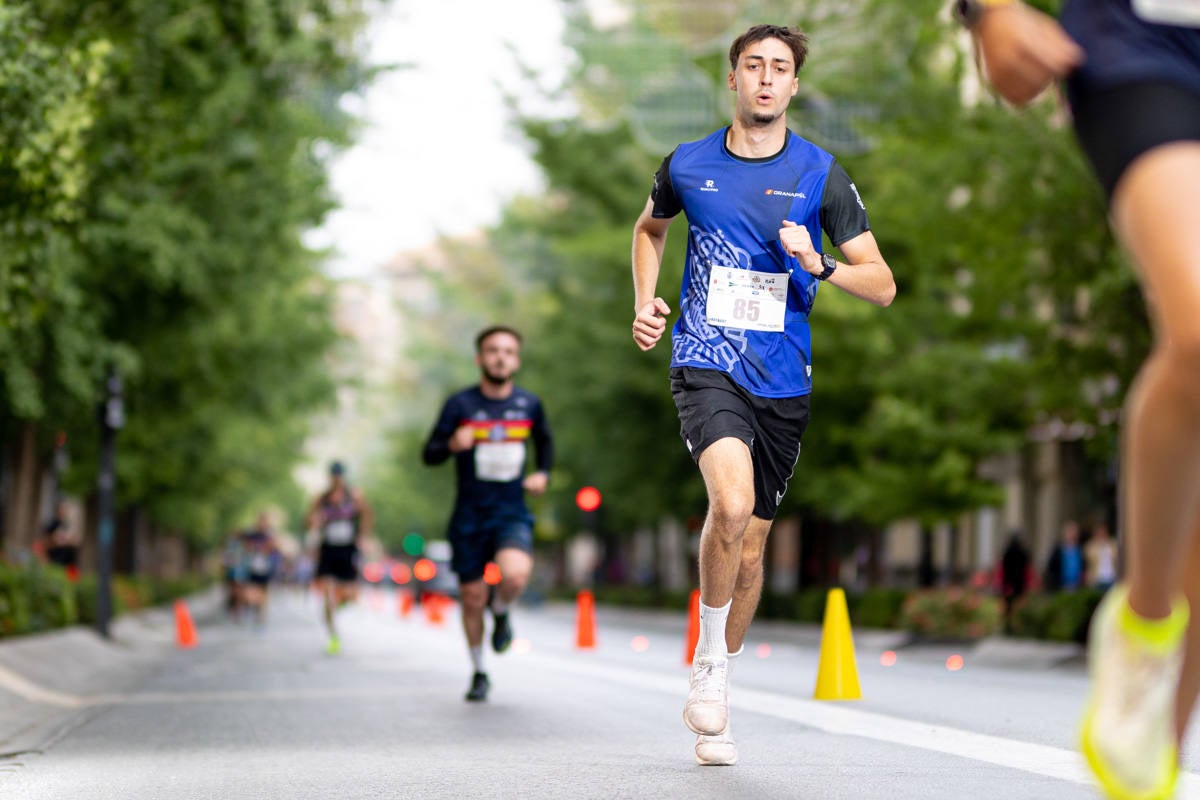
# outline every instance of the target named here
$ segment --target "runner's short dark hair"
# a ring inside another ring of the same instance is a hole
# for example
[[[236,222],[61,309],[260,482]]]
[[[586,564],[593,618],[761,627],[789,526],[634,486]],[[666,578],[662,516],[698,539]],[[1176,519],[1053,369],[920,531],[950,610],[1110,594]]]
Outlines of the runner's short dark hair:
[[[740,55],[749,45],[763,40],[772,38],[780,40],[791,49],[794,61],[794,70],[796,75],[805,62],[808,50],[808,40],[806,35],[797,29],[781,26],[766,24],[761,24],[750,28],[734,40],[729,51],[729,59],[732,69],[736,69]]]
[[[476,351],[481,353],[483,342],[493,335],[500,333],[508,334],[517,339],[519,345],[523,344],[523,338],[517,330],[509,326],[503,325],[495,325],[487,327],[479,333],[476,338]]]

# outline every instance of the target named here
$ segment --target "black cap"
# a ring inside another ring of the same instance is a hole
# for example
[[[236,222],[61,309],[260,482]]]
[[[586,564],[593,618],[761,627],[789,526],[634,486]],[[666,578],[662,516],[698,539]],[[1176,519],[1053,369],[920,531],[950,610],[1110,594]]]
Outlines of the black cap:
[[[346,470],[344,464],[340,461],[334,461],[330,463],[329,471],[332,476],[341,476],[345,474]]]

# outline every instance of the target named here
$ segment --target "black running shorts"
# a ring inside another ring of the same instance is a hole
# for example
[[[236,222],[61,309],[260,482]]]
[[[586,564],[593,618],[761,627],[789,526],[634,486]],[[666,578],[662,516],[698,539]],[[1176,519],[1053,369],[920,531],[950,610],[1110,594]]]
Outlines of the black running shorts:
[[[339,582],[346,583],[356,582],[358,578],[358,550],[356,546],[342,546],[323,543],[320,547],[316,572],[317,578],[332,578]]]
[[[681,436],[695,461],[710,444],[722,438],[737,438],[748,446],[752,455],[755,491],[754,516],[766,520],[774,519],[798,459],[803,435],[809,420],[809,395],[783,398],[762,398],[750,393],[721,371],[688,367],[677,367],[670,370],[670,385],[681,423]]]
[[[1137,157],[1160,145],[1182,141],[1200,141],[1200,95],[1181,84],[1155,80],[1098,88],[1082,83],[1071,84],[1069,93],[1076,135],[1109,199],[1123,173]]]

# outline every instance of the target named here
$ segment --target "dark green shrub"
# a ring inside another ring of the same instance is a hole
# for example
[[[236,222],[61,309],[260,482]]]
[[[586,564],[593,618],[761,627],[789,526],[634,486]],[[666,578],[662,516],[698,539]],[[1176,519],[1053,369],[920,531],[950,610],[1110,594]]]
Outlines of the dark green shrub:
[[[894,628],[899,624],[904,603],[910,592],[907,590],[891,588],[875,588],[859,593],[847,595],[848,608],[852,624],[860,627],[885,629]]]

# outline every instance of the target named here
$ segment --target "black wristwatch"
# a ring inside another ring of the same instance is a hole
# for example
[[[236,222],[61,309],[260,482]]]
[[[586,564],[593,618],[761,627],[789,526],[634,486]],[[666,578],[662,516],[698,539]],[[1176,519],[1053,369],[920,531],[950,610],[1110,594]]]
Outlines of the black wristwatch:
[[[1015,5],[1015,0],[956,0],[953,9],[954,16],[962,26],[968,30],[972,30],[979,22],[983,15],[988,9],[1006,6]]]
[[[830,253],[824,253],[821,257],[823,267],[823,271],[815,277],[822,282],[826,280],[837,270],[837,261]]]

